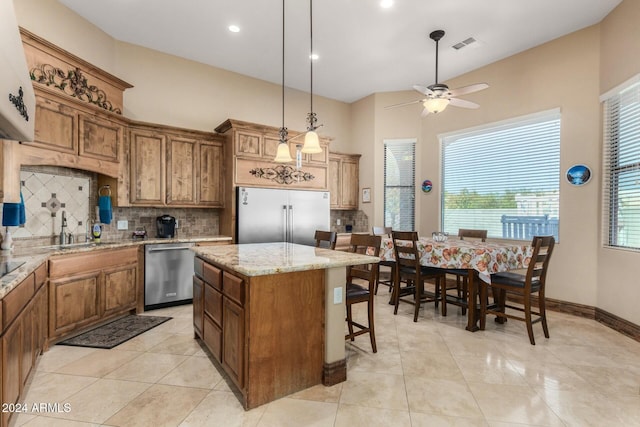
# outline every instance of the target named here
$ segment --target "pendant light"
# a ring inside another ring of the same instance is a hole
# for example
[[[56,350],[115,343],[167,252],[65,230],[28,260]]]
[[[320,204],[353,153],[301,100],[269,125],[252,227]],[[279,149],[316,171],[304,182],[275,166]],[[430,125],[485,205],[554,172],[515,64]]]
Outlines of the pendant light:
[[[322,149],[319,143],[318,135],[315,130],[319,127],[316,126],[317,120],[316,114],[313,111],[313,11],[313,0],[309,0],[310,4],[310,81],[310,111],[307,116],[307,124],[308,122],[307,132],[305,135],[305,141],[301,152],[306,153],[313,154],[322,152]]]
[[[277,148],[277,152],[274,161],[280,163],[286,163],[294,161],[290,153],[289,145],[287,139],[288,135],[288,131],[285,125],[285,0],[282,0],[282,125],[279,131],[280,141]]]

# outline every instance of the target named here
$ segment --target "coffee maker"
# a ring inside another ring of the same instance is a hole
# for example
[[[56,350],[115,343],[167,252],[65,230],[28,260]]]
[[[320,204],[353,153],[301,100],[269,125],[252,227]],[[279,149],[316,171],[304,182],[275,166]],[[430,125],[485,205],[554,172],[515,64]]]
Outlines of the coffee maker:
[[[157,232],[157,238],[172,238],[175,236],[176,222],[175,217],[168,215],[163,215],[156,218]]]

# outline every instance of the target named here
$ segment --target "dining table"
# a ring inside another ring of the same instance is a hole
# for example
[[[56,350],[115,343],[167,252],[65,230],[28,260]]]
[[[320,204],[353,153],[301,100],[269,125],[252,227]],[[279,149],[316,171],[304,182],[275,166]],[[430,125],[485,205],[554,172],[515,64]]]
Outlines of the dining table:
[[[453,237],[445,239],[438,239],[423,237],[419,237],[417,245],[420,256],[420,262],[422,266],[439,268],[444,270],[451,269],[468,269],[467,324],[466,329],[473,332],[479,329],[477,325],[478,318],[478,307],[476,303],[477,293],[477,279],[490,283],[492,274],[511,270],[527,268],[532,254],[532,247],[528,243],[515,242],[468,240],[463,240]],[[380,255],[381,261],[395,261],[394,244],[393,239],[388,237],[382,237]],[[399,241],[400,243],[410,245],[411,241]]]

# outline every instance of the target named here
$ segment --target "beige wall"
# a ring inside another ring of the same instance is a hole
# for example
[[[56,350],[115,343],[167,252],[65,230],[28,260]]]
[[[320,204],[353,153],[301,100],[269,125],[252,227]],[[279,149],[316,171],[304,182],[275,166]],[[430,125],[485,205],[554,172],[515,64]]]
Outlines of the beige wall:
[[[124,115],[132,119],[207,131],[211,131],[226,119],[231,118],[274,126],[281,126],[281,89],[279,85],[252,78],[115,40],[62,5],[55,0],[22,0],[14,2],[19,25],[133,85],[132,89],[125,91],[125,104]],[[351,115],[349,104],[314,95],[314,109],[322,126],[320,134],[334,138],[331,150],[348,151]],[[304,130],[306,125],[305,119],[310,106],[308,93],[286,88],[285,117],[285,126],[292,130]]]
[[[640,45],[640,3],[636,0],[624,0],[601,24],[601,34],[600,93],[604,93],[640,73],[640,57],[637,53]],[[640,252],[633,252],[603,248],[600,243],[597,254],[598,276],[598,307],[624,318],[636,324],[640,324],[640,311],[637,306],[640,301],[640,281],[637,274],[640,263]]]
[[[548,293],[550,297],[598,307],[640,325],[640,311],[635,310],[639,296],[637,283],[633,282],[633,266],[640,261],[639,253],[602,249],[600,235],[601,139],[601,114],[598,95],[640,72],[640,57],[635,53],[640,42],[640,1],[624,0],[603,22],[446,82],[452,88],[483,81],[490,84],[490,89],[464,97],[481,104],[480,110],[449,109],[441,114],[421,119],[419,105],[386,111],[384,106],[416,99],[416,93],[409,91],[373,94],[351,105],[318,97],[314,98],[314,106],[324,127],[322,133],[335,138],[331,149],[335,151],[361,153],[360,188],[372,187],[372,204],[360,204],[373,226],[383,224],[383,140],[389,139],[417,138],[416,182],[431,178],[435,187],[429,195],[418,190],[416,196],[417,229],[423,234],[439,228],[440,154],[438,135],[559,107],[562,114],[561,174],[574,163],[585,163],[593,169],[595,179],[583,187],[574,187],[561,180],[560,242],[551,265]],[[134,85],[125,95],[125,116],[135,119],[210,131],[228,117],[276,126],[280,125],[280,87],[276,85],[116,41],[54,0],[19,0],[14,3],[20,25]],[[294,130],[303,130],[309,102],[307,93],[287,89],[286,126]]]

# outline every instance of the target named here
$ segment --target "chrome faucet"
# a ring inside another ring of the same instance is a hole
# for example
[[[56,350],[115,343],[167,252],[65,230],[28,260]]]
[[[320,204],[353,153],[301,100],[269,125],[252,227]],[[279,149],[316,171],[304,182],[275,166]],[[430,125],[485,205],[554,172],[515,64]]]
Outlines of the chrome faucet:
[[[63,246],[66,242],[66,237],[65,228],[67,227],[66,212],[62,210],[62,214],[61,231],[59,237],[59,244]]]

